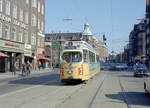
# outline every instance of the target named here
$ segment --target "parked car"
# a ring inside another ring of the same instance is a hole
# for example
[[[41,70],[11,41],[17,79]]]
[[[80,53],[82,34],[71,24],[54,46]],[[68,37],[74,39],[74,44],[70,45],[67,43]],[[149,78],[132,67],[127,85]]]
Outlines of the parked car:
[[[144,82],[144,86],[145,92],[150,94],[150,78],[149,78]]]
[[[141,64],[137,64],[139,65],[135,66],[134,73],[135,78],[137,76],[147,76],[148,77],[150,75],[146,66],[147,65]]]

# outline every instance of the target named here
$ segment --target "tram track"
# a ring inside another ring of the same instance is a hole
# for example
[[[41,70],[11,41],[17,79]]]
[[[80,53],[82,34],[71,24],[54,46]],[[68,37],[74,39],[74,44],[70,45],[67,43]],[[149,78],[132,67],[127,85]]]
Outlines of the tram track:
[[[96,91],[91,100],[89,106],[88,104],[88,108],[92,108],[92,106],[96,98],[96,97],[100,90],[105,80],[107,75],[105,75],[104,78],[98,87]]]
[[[119,79],[119,84],[122,92],[122,96],[126,105],[127,105],[127,108],[131,108],[131,104],[130,106],[126,93],[126,92],[121,82],[120,77]]]

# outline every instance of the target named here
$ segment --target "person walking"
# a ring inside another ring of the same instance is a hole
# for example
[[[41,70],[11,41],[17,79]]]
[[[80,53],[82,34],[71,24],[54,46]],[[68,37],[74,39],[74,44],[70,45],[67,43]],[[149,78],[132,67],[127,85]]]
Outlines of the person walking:
[[[27,62],[26,67],[27,72],[27,76],[30,75],[31,71],[30,70],[30,64],[31,63]]]

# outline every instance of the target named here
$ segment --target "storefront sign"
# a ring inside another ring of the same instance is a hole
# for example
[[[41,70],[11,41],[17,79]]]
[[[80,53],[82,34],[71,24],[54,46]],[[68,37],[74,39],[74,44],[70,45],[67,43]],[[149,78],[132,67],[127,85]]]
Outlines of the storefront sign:
[[[27,49],[31,50],[31,45],[27,44],[25,44],[25,49]]]
[[[32,51],[30,50],[24,50],[24,56],[28,56],[31,57],[32,55]]]
[[[22,44],[11,42],[3,40],[0,40],[0,47],[7,48],[7,49],[11,49],[22,50],[23,52],[24,49],[24,45]]]
[[[23,23],[16,20],[14,20],[13,24],[21,27],[25,29],[28,29],[27,25]]]
[[[28,29],[28,26],[22,22],[20,22],[16,20],[15,21],[14,19],[13,24],[21,27],[25,29]],[[6,15],[0,13],[0,19],[1,19],[10,23],[12,22],[12,19],[11,18],[6,16]]]

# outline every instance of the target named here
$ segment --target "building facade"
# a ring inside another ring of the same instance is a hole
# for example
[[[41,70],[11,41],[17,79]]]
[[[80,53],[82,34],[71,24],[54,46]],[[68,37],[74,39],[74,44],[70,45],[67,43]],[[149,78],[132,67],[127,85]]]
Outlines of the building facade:
[[[5,59],[0,61],[0,66],[1,64],[0,71],[2,72],[9,71],[13,71],[13,66],[14,62],[17,62],[17,70],[20,70],[22,62],[26,61],[32,58],[32,60],[30,60],[31,63],[34,57],[35,59],[37,55],[37,54],[42,52],[44,50],[45,26],[45,0],[0,0],[0,52],[2,52],[8,55],[9,57]]]
[[[129,57],[128,55],[129,59],[128,57],[127,60],[124,60],[129,62],[127,63],[134,63],[138,61],[140,62],[144,62],[142,61],[145,60],[146,56],[146,22],[145,18],[141,20],[139,24],[135,24],[133,29],[130,33],[129,38],[129,48],[128,50],[128,46],[125,51],[129,53]]]
[[[82,40],[87,42],[91,45],[92,45],[95,50],[99,52],[100,57],[103,62],[105,62],[105,61],[108,56],[108,49],[106,44],[102,42],[97,40],[92,34],[92,33],[89,28],[89,24],[87,23],[85,23],[83,32],[77,33],[54,33],[46,34],[45,37],[45,47],[46,51],[44,52],[47,52],[47,57],[52,58],[55,60],[50,59],[54,62],[57,62],[59,59],[59,52],[60,52],[61,48],[58,46],[63,46],[63,43],[66,41],[71,41],[73,40],[78,41],[82,41]],[[56,50],[60,50],[58,51]]]

